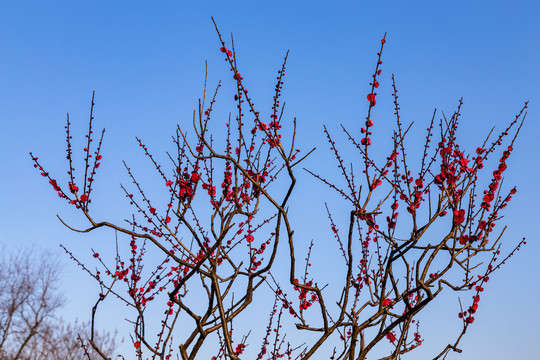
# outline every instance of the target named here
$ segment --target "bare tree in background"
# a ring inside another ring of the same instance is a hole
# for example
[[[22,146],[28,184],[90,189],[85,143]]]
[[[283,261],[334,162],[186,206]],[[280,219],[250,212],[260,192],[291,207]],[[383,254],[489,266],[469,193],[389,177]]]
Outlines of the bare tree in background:
[[[61,290],[61,273],[60,266],[56,258],[49,253],[39,253],[35,251],[20,251],[11,255],[3,252],[0,259],[0,323],[0,360],[43,360],[82,359],[85,353],[83,345],[88,343],[89,328],[88,324],[75,322],[71,324],[67,324],[58,317],[60,309],[66,304]],[[104,332],[97,335],[96,341],[105,353],[112,355],[116,348],[114,335]],[[96,354],[91,349],[90,355],[94,359]]]
[[[20,358],[26,360],[53,360],[76,359],[101,359],[101,355],[94,350],[89,342],[91,325],[89,322],[79,322],[67,323],[61,320],[56,320],[47,323],[39,330],[37,334],[29,343],[25,356]],[[95,334],[93,341],[103,354],[109,357],[113,357],[117,347],[117,332],[112,333],[105,331],[100,331]]]
[[[280,100],[287,56],[278,72],[270,114],[260,115],[238,67],[233,41],[228,48],[219,31],[220,49],[232,74],[236,107],[226,120],[222,140],[210,134],[220,82],[212,96],[208,96],[206,85],[192,120],[192,137],[179,125],[174,138],[174,153],[167,153],[169,169],[161,164],[140,139],[136,139],[155,171],[160,186],[148,189],[125,162],[132,184],[121,188],[133,210],[121,224],[101,219],[91,211],[95,176],[101,162],[104,129],[97,143],[93,145],[94,96],[91,103],[89,129],[83,148],[82,172],[75,174],[69,115],[66,128],[68,173],[66,186],[61,187],[31,152],[33,163],[63,201],[77,208],[88,221],[88,228],[77,229],[60,219],[68,228],[83,233],[106,227],[124,236],[124,241],[112,255],[90,249],[99,269],[94,270],[65,249],[78,265],[98,282],[102,289],[98,303],[108,298],[118,299],[132,314],[134,352],[139,360],[147,358],[166,360],[173,356],[188,360],[214,355],[211,359],[235,359],[320,358],[364,360],[377,345],[390,350],[384,359],[397,359],[422,345],[417,315],[443,292],[469,293],[465,306],[455,310],[461,331],[436,357],[444,357],[451,351],[462,352],[457,346],[474,319],[487,280],[524,241],[518,242],[507,256],[500,256],[501,234],[492,234],[515,190],[501,191],[503,174],[526,113],[526,104],[505,130],[493,138],[490,130],[471,154],[467,154],[457,139],[461,102],[450,119],[442,115],[437,125],[434,115],[421,142],[425,144],[420,156],[411,155],[405,140],[411,128],[400,117],[397,88],[392,75],[395,127],[390,148],[374,152],[374,115],[382,66],[381,56],[387,36],[381,42],[365,105],[367,114],[355,129],[344,131],[344,138],[356,152],[348,162],[330,132],[324,129],[342,177],[340,185],[328,176],[308,171],[344,200],[345,215],[338,219],[328,208],[328,224],[343,263],[310,264],[313,245],[294,230],[291,213],[296,210],[311,218],[311,209],[289,201],[297,183],[295,175],[302,158],[296,143],[296,119],[286,120]],[[245,353],[252,330],[234,326],[241,313],[257,314],[252,305],[256,293],[271,288],[276,300],[265,325],[253,320],[249,324],[267,329],[260,346]],[[314,274],[318,266],[330,268],[335,278],[328,287],[318,282]],[[270,269],[285,268],[288,275],[276,279]],[[302,339],[299,344],[291,345],[285,333],[295,332],[295,340]],[[486,175],[483,170],[496,155],[494,170]],[[299,251],[305,253],[305,263],[297,261]],[[152,195],[162,191],[161,202]]]

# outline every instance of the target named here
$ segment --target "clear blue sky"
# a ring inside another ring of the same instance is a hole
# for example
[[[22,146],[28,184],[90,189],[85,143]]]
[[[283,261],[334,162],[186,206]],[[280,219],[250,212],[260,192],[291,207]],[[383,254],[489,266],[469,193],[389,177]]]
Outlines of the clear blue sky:
[[[378,131],[391,133],[391,101],[390,74],[395,72],[401,96],[402,119],[415,122],[420,135],[435,108],[451,114],[461,96],[464,100],[461,134],[465,147],[472,150],[491,126],[501,129],[517,113],[525,100],[530,100],[528,117],[510,161],[505,185],[516,184],[519,190],[506,212],[508,245],[526,235],[529,243],[489,282],[476,320],[463,344],[464,355],[451,355],[449,359],[532,359],[537,353],[536,345],[540,312],[535,300],[540,296],[538,257],[540,247],[537,236],[540,164],[537,157],[540,89],[539,3],[535,1],[345,1],[332,4],[328,1],[219,1],[189,2],[97,1],[0,1],[0,143],[2,176],[0,190],[0,241],[12,248],[37,247],[57,249],[60,242],[90,261],[89,247],[108,247],[114,237],[109,231],[82,237],[63,227],[54,216],[58,213],[75,224],[83,224],[82,218],[64,205],[33,168],[27,152],[34,151],[53,174],[65,174],[64,125],[66,112],[70,113],[75,135],[82,135],[87,123],[91,90],[96,90],[96,128],[107,127],[103,166],[96,182],[95,214],[123,218],[118,212],[125,209],[118,183],[128,183],[120,165],[123,158],[135,166],[142,158],[133,137],[142,136],[155,152],[163,155],[177,123],[188,122],[201,94],[205,59],[208,63],[210,84],[229,77],[210,16],[214,16],[223,34],[234,33],[240,68],[252,95],[264,111],[269,110],[275,75],[285,52],[290,49],[284,93],[287,114],[298,118],[300,146],[305,149],[324,144],[323,123],[336,133],[340,123],[354,130],[366,114],[365,97],[381,36],[388,31],[377,110]],[[65,286],[69,304],[64,317],[87,319],[95,292],[94,284],[66,260]],[[334,169],[326,146],[321,146],[305,166],[322,172]],[[299,176],[306,183],[297,196],[311,206],[323,208],[323,200],[309,195],[321,187],[308,177]],[[426,341],[416,358],[429,358],[435,351],[430,342],[442,344],[438,335],[424,332]],[[311,219],[299,219],[299,231],[306,231],[308,237],[328,236],[326,227],[308,229]],[[433,308],[430,317],[447,311],[454,322],[458,304],[454,299]]]

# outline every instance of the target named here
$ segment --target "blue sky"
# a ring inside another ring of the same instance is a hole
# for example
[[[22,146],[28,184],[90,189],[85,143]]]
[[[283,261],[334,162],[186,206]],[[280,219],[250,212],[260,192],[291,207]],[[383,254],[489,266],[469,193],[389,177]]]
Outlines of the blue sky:
[[[2,177],[0,191],[0,241],[10,248],[40,247],[57,250],[60,242],[89,260],[89,247],[109,247],[113,236],[108,231],[81,237],[64,228],[56,219],[56,213],[78,225],[84,224],[81,217],[66,206],[34,170],[27,152],[34,151],[52,173],[65,174],[64,129],[66,112],[70,112],[74,135],[84,136],[92,90],[96,91],[96,128],[106,127],[103,168],[96,181],[95,213],[120,218],[125,206],[118,184],[128,182],[120,164],[123,158],[135,166],[143,159],[134,138],[140,135],[156,153],[164,154],[177,123],[188,122],[202,92],[205,63],[207,59],[210,85],[221,79],[230,79],[210,17],[214,16],[224,36],[233,33],[242,76],[263,112],[270,109],[275,76],[286,50],[290,50],[284,93],[287,115],[298,117],[298,143],[305,150],[318,146],[316,153],[305,162],[305,167],[328,173],[334,169],[331,155],[324,145],[323,124],[338,135],[339,123],[357,131],[366,111],[365,97],[381,36],[388,32],[378,99],[375,131],[390,135],[393,124],[390,73],[395,74],[400,94],[403,121],[415,121],[417,131],[411,140],[420,139],[435,107],[449,115],[463,96],[461,139],[465,147],[473,150],[493,125],[501,131],[526,100],[530,100],[527,119],[509,163],[506,185],[516,184],[519,190],[506,212],[508,247],[525,235],[529,242],[488,284],[476,322],[463,343],[464,355],[450,355],[449,359],[480,359],[533,358],[540,312],[537,306],[539,270],[535,254],[540,251],[537,235],[540,164],[536,156],[540,91],[539,3],[532,1],[447,1],[385,2],[345,1],[330,5],[328,1],[260,2],[182,2],[102,1],[84,2],[0,1],[0,142]],[[64,317],[87,319],[95,292],[94,284],[65,259],[65,286],[69,304]],[[325,199],[315,195],[323,188],[306,175],[298,176],[305,184],[298,190],[298,201],[322,210]],[[298,215],[299,229],[315,239],[328,229],[324,226],[309,228],[312,219]],[[457,312],[455,299],[435,307],[430,314]],[[437,334],[425,334],[425,359],[436,351],[429,342],[439,343]]]

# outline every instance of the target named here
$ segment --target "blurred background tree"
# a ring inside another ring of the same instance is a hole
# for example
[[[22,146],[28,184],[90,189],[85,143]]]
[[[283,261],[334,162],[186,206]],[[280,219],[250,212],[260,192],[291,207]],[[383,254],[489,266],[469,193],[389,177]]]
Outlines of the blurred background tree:
[[[88,344],[89,324],[82,322],[67,323],[58,316],[59,312],[66,304],[63,294],[60,262],[51,252],[42,252],[24,249],[14,253],[3,251],[0,257],[0,332],[0,359],[7,360],[37,360],[82,359],[86,352],[91,359],[95,354]],[[115,333],[102,332],[96,334],[94,340],[100,347],[102,351],[110,356],[114,353],[117,345]]]

